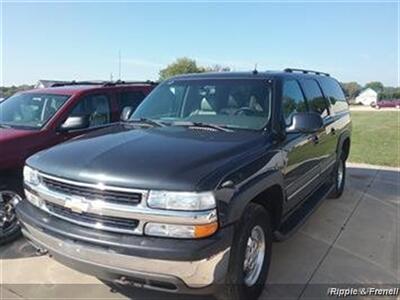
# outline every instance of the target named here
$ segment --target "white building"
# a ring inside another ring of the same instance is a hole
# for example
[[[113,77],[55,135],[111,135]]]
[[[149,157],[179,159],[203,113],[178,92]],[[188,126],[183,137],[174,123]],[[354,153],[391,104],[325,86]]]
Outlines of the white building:
[[[52,80],[39,80],[34,87],[35,88],[47,88],[53,86],[55,84],[60,83],[58,84],[66,83],[66,81]]]
[[[355,98],[355,102],[358,104],[360,104],[368,106],[374,105],[377,103],[378,97],[378,93],[372,89],[370,88],[368,88],[364,90]]]

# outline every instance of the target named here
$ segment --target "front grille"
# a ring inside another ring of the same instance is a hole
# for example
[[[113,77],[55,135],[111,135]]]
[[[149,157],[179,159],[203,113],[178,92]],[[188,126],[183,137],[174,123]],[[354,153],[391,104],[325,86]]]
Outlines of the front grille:
[[[87,199],[98,200],[102,200],[108,202],[119,204],[137,204],[141,202],[142,198],[142,194],[137,192],[128,192],[105,190],[97,189],[92,187],[88,187],[75,185],[59,181],[54,180],[47,177],[43,177],[42,179],[47,188],[54,191],[68,195],[75,196],[79,196],[83,197]]]
[[[74,212],[71,210],[62,206],[46,201],[46,206],[49,211],[54,214],[60,217],[84,226],[95,228],[110,230],[121,231],[119,230],[133,231],[138,225],[139,221],[137,220],[126,219],[117,217],[104,216],[85,212],[80,213]]]

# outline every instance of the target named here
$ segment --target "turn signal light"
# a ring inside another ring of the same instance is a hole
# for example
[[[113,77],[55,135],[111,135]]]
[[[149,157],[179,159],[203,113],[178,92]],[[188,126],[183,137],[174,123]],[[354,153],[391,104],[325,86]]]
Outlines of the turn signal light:
[[[181,225],[173,224],[151,223],[147,223],[144,230],[146,235],[153,236],[165,237],[176,238],[185,238],[194,239],[203,238],[209,236],[213,234],[217,231],[218,227],[218,223],[216,222],[202,225]]]
[[[218,228],[218,223],[216,222],[212,223],[203,225],[195,225],[194,237],[197,238],[201,238],[205,237],[210,236],[216,232]]]

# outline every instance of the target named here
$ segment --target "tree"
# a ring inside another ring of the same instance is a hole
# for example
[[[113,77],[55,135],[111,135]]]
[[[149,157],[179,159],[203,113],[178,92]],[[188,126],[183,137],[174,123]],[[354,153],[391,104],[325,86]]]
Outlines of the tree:
[[[206,68],[198,67],[195,60],[187,58],[188,57],[182,57],[184,58],[179,58],[174,62],[170,64],[165,68],[161,70],[160,70],[159,74],[160,80],[164,80],[170,77],[181,74],[193,73],[197,73],[206,72]]]
[[[215,65],[214,65],[210,67],[206,67],[206,70],[212,72],[227,72],[231,71],[231,68],[227,66],[224,66],[217,64]]]
[[[15,86],[7,87],[3,87],[5,86],[0,87],[0,98],[7,98],[20,91],[22,91],[32,89],[34,88],[34,86],[24,84],[26,85]]]
[[[356,82],[349,82],[347,83],[341,83],[342,87],[343,88],[346,95],[348,97],[351,99],[354,99],[359,93],[361,89],[361,85],[360,85]]]
[[[230,67],[219,65],[218,64],[211,66],[198,66],[195,60],[185,57],[179,58],[174,62],[170,64],[159,72],[159,79],[164,80],[168,78],[176,75],[192,73],[215,72],[227,72],[231,71]]]
[[[395,87],[386,86],[383,90],[379,95],[379,99],[382,100],[399,99],[400,99],[400,87]]]
[[[368,83],[365,85],[365,88],[370,88],[374,90],[378,93],[379,93],[383,92],[384,88],[384,86],[381,82],[377,81],[373,81]]]

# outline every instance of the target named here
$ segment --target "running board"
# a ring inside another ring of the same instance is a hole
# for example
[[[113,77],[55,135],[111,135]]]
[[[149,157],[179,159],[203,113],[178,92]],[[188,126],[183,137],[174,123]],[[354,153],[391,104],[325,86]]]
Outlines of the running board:
[[[278,241],[282,241],[288,238],[298,230],[319,206],[323,200],[327,197],[333,188],[333,184],[330,182],[323,185],[319,188],[305,201],[283,222],[278,230],[274,232],[274,238]]]

